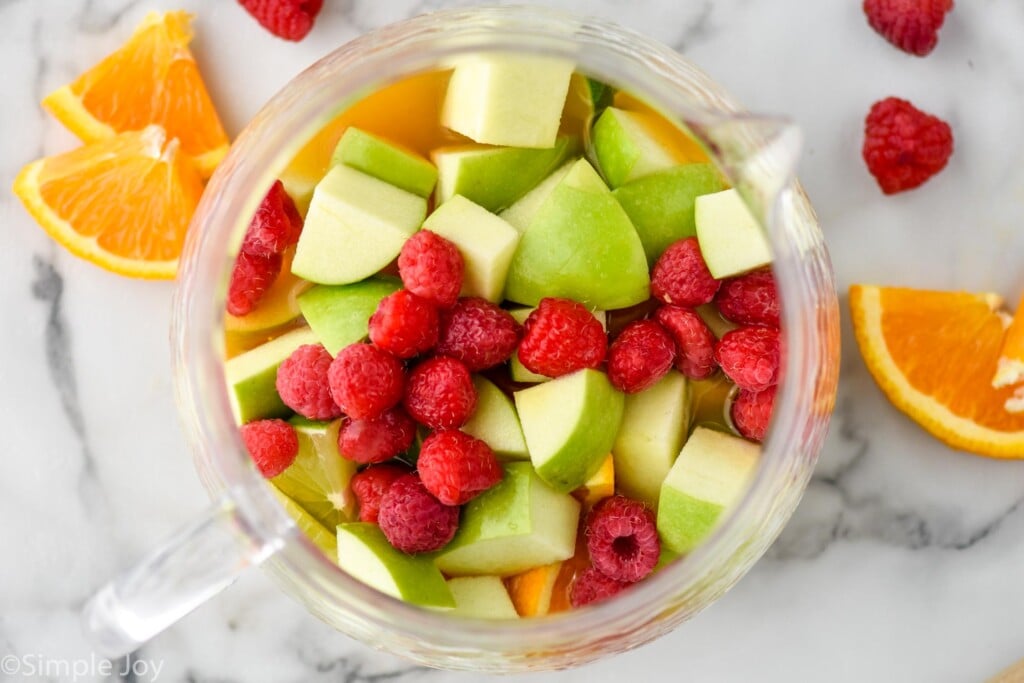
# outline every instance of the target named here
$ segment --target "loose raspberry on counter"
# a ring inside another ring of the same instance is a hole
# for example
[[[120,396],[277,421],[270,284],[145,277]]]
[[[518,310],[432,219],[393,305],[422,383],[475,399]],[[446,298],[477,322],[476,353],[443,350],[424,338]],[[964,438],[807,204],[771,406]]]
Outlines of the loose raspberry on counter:
[[[742,327],[726,333],[719,341],[714,352],[715,359],[725,373],[738,387],[752,391],[762,391],[777,384],[780,361],[780,336],[778,331],[772,328],[760,327]]]
[[[949,124],[918,109],[908,101],[893,97],[874,103],[865,120],[865,136],[862,154],[869,170],[885,194],[893,194],[918,187],[944,168],[953,152],[953,137]]]
[[[444,547],[453,537],[458,529],[459,517],[459,507],[441,504],[426,488],[416,474],[406,474],[395,480],[381,498],[377,523],[393,547],[407,553],[430,552]]]
[[[449,308],[456,303],[463,284],[464,262],[461,254],[453,243],[428,230],[420,230],[407,240],[404,244],[398,258],[399,274],[406,289],[442,308]]]
[[[693,307],[707,303],[713,299],[721,284],[719,280],[714,279],[707,267],[702,255],[698,241],[694,236],[674,242],[657,260],[652,270],[651,279],[651,292],[653,297],[665,303]]]
[[[779,303],[774,276],[769,268],[764,268],[736,277],[724,280],[715,300],[715,304],[723,317],[739,325],[761,325],[779,328],[780,320]]]
[[[604,361],[607,351],[607,336],[602,326],[588,309],[576,301],[559,298],[544,298],[525,321],[523,337],[518,350],[519,359],[526,368],[532,372],[554,378],[586,368],[596,368]]]
[[[741,388],[732,404],[730,411],[732,421],[737,430],[743,437],[759,442],[763,440],[771,419],[777,387],[773,386],[759,392],[752,392]]]
[[[233,267],[227,296],[226,311],[235,316],[245,316],[254,310],[281,270],[281,257],[277,255],[266,257],[256,256],[240,251]]]
[[[239,0],[240,4],[265,28],[276,36],[291,41],[300,41],[309,33],[322,6],[324,0]]]
[[[457,430],[443,430],[435,432],[424,439],[417,462],[417,468],[424,485],[438,500],[447,505],[462,505],[496,484],[502,479],[503,471],[491,448],[483,441]]]
[[[407,290],[399,290],[381,300],[376,310],[370,318],[368,323],[370,340],[379,347],[399,358],[408,359],[432,349],[438,342],[439,318],[435,304],[419,297]]]
[[[953,8],[953,0],[864,0],[863,9],[872,28],[893,45],[906,52],[919,56],[925,56],[934,49],[938,41],[938,33],[944,22],[946,14]]]
[[[377,523],[381,499],[391,484],[403,475],[410,473],[409,467],[396,463],[385,463],[368,467],[357,473],[352,477],[350,485],[358,506],[358,519],[363,522]]]
[[[655,320],[641,320],[629,324],[611,345],[608,351],[608,377],[613,386],[627,394],[638,393],[654,385],[671,370],[675,359],[676,349],[673,339],[665,329]]]
[[[331,396],[328,378],[328,372],[333,360],[328,351],[320,344],[312,344],[299,347],[277,367],[276,389],[284,404],[302,416],[314,420],[331,420],[341,416],[342,412]]]
[[[438,356],[420,363],[410,373],[406,387],[404,405],[409,414],[418,422],[433,429],[456,429],[461,426],[472,416],[477,404],[477,394],[469,371],[463,363],[453,358]]]
[[[416,425],[401,407],[395,407],[387,410],[377,418],[363,420],[347,418],[339,431],[338,444],[340,453],[345,458],[361,464],[379,463],[392,458],[408,449],[412,444],[416,431]]]
[[[608,577],[617,581],[632,583],[644,578],[652,572],[660,556],[660,546],[654,512],[643,503],[620,495],[615,495],[598,502],[588,515],[585,530],[588,550],[593,566]]]
[[[281,254],[289,247],[297,242],[303,226],[303,221],[292,200],[285,190],[281,181],[277,179],[262,201],[249,225],[240,250],[255,256],[268,257]]]
[[[247,423],[240,428],[241,436],[246,448],[262,475],[268,479],[275,477],[283,472],[294,462],[299,450],[298,438],[293,427],[285,421],[278,419],[267,419]]]
[[[697,380],[709,378],[717,370],[717,364],[714,358],[715,336],[699,314],[690,309],[671,305],[663,305],[655,312],[655,318],[668,332],[676,344],[676,368],[689,378]]]
[[[440,355],[452,357],[462,361],[471,372],[478,372],[506,362],[514,352],[522,333],[522,328],[508,312],[483,298],[475,297],[462,297],[451,310],[441,311],[440,336],[436,351]]]
[[[398,404],[402,397],[405,383],[404,369],[399,361],[386,352],[370,344],[356,343],[341,350],[334,359],[328,371],[328,378],[331,395],[341,410],[350,417],[356,419],[372,419],[378,417],[385,411]]]
[[[570,594],[570,603],[575,609],[589,604],[601,602],[610,598],[633,584],[612,579],[593,567],[589,567],[577,576],[573,583]]]

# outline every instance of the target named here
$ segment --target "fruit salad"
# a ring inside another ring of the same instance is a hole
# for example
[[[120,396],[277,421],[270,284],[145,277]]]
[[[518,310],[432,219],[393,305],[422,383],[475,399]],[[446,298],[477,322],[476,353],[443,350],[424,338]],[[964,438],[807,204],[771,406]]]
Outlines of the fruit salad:
[[[302,149],[271,187],[250,224],[230,279],[225,324],[227,390],[245,447],[300,529],[343,571],[392,597],[464,617],[498,619],[537,617],[602,601],[623,592],[702,543],[741,498],[756,471],[780,376],[780,317],[769,243],[745,204],[689,134],[634,96],[594,80],[560,59],[509,55],[461,57],[450,69],[414,75],[369,95],[333,120]]]

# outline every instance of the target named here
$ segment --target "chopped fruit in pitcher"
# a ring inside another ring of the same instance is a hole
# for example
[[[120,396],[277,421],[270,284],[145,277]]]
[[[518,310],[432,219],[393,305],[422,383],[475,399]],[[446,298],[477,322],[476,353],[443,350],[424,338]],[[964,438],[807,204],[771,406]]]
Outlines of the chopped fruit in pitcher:
[[[300,528],[350,576],[414,605],[449,610],[453,618],[511,619],[542,616],[606,601],[687,554],[710,536],[744,494],[757,469],[783,369],[783,338],[769,242],[757,218],[687,132],[641,101],[548,58],[475,55],[454,60],[450,71],[416,75],[367,96],[315,134],[267,193],[242,243],[228,303],[227,349],[247,349],[224,364],[231,404],[258,469],[270,478]]]

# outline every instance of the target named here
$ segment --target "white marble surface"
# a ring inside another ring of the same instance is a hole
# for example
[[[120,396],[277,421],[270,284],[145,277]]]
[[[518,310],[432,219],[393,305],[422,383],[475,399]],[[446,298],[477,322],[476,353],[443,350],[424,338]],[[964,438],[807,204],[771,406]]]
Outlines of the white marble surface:
[[[1017,0],[958,2],[934,54],[923,60],[897,53],[867,28],[857,0],[740,0],[670,1],[560,0],[556,6],[610,17],[672,45],[702,65],[753,109],[792,115],[804,129],[809,143],[800,170],[830,242],[841,289],[856,281],[996,291],[1013,298],[1024,286],[1024,6]],[[843,378],[833,430],[814,480],[796,516],[769,555],[722,601],[666,638],[635,652],[575,671],[533,677],[545,681],[683,680],[702,681],[980,681],[1024,655],[1024,463],[993,462],[949,451],[891,408],[866,374],[844,322]],[[88,662],[89,650],[78,631],[77,609],[93,588],[202,508],[205,503],[176,421],[169,375],[168,309],[172,285],[125,281],[78,261],[50,242],[5,189],[0,195],[1,251],[0,419],[4,445],[0,478],[0,652],[40,671],[44,662]],[[184,6],[198,13],[196,52],[225,123],[233,134],[292,75],[329,48],[373,27],[450,3],[433,0],[329,0],[313,34],[299,46],[272,40],[230,0],[0,0],[0,185],[8,189],[22,163],[73,146],[73,138],[39,110],[39,98],[117,45],[148,9]],[[471,681],[481,677],[419,669],[350,641],[309,616],[255,571],[141,651],[139,658],[162,665],[158,681]],[[872,102],[891,93],[903,96],[951,121],[958,147],[948,169],[919,191],[883,198],[858,158],[863,114]],[[124,680],[153,681],[152,670]],[[53,668],[49,679],[71,680]]]

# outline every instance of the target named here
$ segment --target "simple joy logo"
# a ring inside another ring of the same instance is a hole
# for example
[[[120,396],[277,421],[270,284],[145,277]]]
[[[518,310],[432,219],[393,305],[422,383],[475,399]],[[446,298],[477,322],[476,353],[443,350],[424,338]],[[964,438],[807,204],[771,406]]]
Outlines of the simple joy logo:
[[[0,658],[0,674],[6,677],[36,678],[43,677],[48,679],[73,682],[100,677],[108,677],[116,675],[124,679],[132,678],[140,682],[152,683],[159,680],[165,661],[137,658],[130,656],[114,661],[92,655],[85,657],[70,659],[55,658],[30,653],[21,655],[10,654]]]

